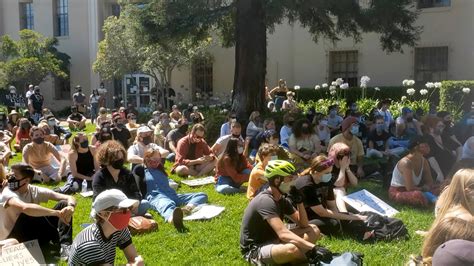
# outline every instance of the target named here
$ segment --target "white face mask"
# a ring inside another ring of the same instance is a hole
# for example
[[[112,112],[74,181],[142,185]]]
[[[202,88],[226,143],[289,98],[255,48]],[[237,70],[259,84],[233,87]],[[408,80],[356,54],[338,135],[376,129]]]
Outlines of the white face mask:
[[[332,174],[331,173],[327,173],[321,176],[321,182],[326,183],[330,181],[331,181],[332,177]]]
[[[326,120],[322,120],[320,124],[322,126],[327,126],[328,125],[328,121]]]
[[[242,147],[238,147],[238,152],[239,154],[243,154],[244,150],[244,148]]]
[[[281,182],[279,186],[280,193],[281,192],[285,194],[288,194],[291,188],[292,185],[293,187],[294,182],[292,181],[290,182]]]
[[[272,155],[270,160],[278,160],[278,156],[274,155],[273,157]]]

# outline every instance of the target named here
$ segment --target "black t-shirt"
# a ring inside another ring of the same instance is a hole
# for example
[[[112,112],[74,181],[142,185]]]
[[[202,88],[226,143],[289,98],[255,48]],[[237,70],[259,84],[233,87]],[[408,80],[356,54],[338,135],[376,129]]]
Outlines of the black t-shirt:
[[[377,134],[377,132],[376,130],[372,130],[369,135],[368,137],[368,141],[372,141],[374,145],[374,149],[375,149],[379,151],[385,151],[385,145],[386,141],[390,138],[390,135],[385,131],[383,131],[381,135]]]
[[[120,132],[117,128],[112,128],[111,133],[112,131],[113,138],[118,141],[123,145],[125,149],[128,149],[129,145],[129,143],[128,141],[131,137],[131,135],[128,129],[127,128],[123,128]]]
[[[170,150],[169,145],[169,141],[173,141],[174,142],[174,146],[177,147],[177,144],[179,140],[185,136],[185,134],[182,134],[178,129],[174,129],[170,131],[169,131],[166,137],[165,146],[164,148],[168,150]]]
[[[303,197],[303,202],[309,219],[314,219],[320,217],[310,208],[313,206],[323,205],[324,208],[328,208],[327,201],[334,201],[335,199],[334,190],[333,192],[334,186],[335,178],[332,178],[332,180],[326,183],[321,182],[318,184],[315,183],[311,175],[307,175],[298,178],[295,183],[295,187],[302,193]]]
[[[286,215],[291,215],[296,211],[289,201],[285,198],[282,197],[278,202],[274,200],[273,195],[267,189],[258,194],[249,204],[245,210],[241,225],[240,238],[240,245],[242,253],[244,254],[250,250],[253,246],[257,246],[268,243],[278,243],[278,236],[266,220],[277,217],[281,219]]]
[[[41,113],[43,106],[44,99],[42,95],[38,94],[32,94],[30,97],[30,99],[32,102],[33,109],[37,112]]]
[[[105,166],[98,171],[94,174],[93,179],[93,199],[95,199],[102,191],[110,189],[117,189],[122,191],[128,198],[132,199],[141,200],[142,198],[141,194],[138,188],[137,184],[133,175],[130,171],[124,168],[121,169],[118,176],[119,176],[117,183]]]
[[[73,114],[69,115],[68,119],[69,119],[80,122],[83,118],[84,116],[82,114],[78,113],[71,113]]]
[[[431,135],[427,134],[425,136],[430,147],[430,153],[427,157],[427,158],[434,157],[438,163],[442,172],[443,172],[444,176],[447,176],[456,161],[456,158],[449,148],[444,143],[444,148],[443,148],[439,146]]]

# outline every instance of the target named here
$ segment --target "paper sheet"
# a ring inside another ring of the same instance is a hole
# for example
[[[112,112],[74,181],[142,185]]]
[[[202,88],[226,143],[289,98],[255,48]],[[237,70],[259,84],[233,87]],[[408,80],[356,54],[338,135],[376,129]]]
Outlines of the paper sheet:
[[[93,195],[93,191],[86,191],[88,192],[84,192],[78,193],[83,197],[92,197]]]
[[[0,260],[0,265],[37,265],[45,263],[43,254],[42,253],[39,244],[37,240],[32,240],[15,245],[6,247],[3,248],[1,253]]]
[[[377,213],[384,216],[392,217],[398,213],[398,211],[365,189],[360,191],[352,193],[352,194],[344,196],[343,199],[346,203],[360,212],[365,211],[369,211]]]
[[[184,217],[184,220],[206,220],[211,219],[217,216],[225,210],[225,207],[218,206],[205,204],[203,204],[196,207],[191,215]]]
[[[195,179],[187,180],[180,181],[182,182],[182,183],[187,185],[191,187],[201,186],[211,184],[215,183],[214,182],[214,176],[207,176],[209,177]]]

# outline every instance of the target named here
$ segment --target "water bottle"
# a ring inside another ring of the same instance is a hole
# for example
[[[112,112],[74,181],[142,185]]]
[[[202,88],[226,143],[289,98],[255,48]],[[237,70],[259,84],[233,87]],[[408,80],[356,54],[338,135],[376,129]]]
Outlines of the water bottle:
[[[437,201],[438,197],[435,196],[435,195],[430,192],[423,192],[424,195],[427,200],[431,203],[435,203]]]
[[[84,179],[82,183],[82,192],[87,192],[87,181]]]

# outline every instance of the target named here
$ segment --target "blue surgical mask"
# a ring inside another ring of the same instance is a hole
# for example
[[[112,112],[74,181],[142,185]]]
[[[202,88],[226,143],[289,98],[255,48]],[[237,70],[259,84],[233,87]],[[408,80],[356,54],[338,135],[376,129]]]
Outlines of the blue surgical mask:
[[[351,131],[350,130],[351,134],[356,135],[360,134],[359,133],[359,126],[352,126]]]
[[[466,120],[466,124],[470,126],[473,125],[474,125],[474,119],[472,118]]]
[[[330,181],[331,181],[332,177],[332,174],[331,173],[327,173],[321,176],[321,182],[326,183]]]
[[[376,130],[379,132],[383,131],[385,129],[385,125],[379,125],[381,124],[377,125],[376,126]]]

